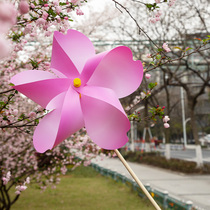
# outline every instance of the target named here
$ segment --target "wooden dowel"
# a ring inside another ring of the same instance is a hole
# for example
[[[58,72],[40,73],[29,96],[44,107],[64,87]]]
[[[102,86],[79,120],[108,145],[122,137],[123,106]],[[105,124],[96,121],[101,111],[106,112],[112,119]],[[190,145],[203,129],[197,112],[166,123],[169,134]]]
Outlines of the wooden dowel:
[[[145,194],[149,200],[150,200],[153,205],[157,210],[161,210],[161,209],[150,194],[139,179],[138,178],[131,168],[130,167],[119,151],[116,149],[114,150],[117,155],[121,161],[128,171],[139,186]]]

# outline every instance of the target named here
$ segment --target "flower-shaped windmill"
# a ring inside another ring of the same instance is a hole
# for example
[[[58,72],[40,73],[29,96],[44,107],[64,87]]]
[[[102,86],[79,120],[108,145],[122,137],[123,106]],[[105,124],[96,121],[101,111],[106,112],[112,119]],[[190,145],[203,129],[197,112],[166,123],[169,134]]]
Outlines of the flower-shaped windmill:
[[[39,152],[43,152],[54,147],[83,127],[85,127],[89,136],[96,144],[105,149],[114,150],[120,156],[119,152],[117,149],[125,145],[128,140],[127,133],[130,128],[130,123],[118,99],[127,96],[136,90],[139,86],[142,80],[143,74],[143,67],[140,61],[134,61],[131,50],[127,47],[123,46],[118,47],[106,52],[95,54],[94,46],[86,36],[75,30],[68,30],[67,34],[65,35],[56,31],[54,34],[51,63],[51,70],[55,73],[37,70],[30,70],[22,72],[12,77],[11,81],[14,85],[14,88],[46,109],[50,111],[39,123],[34,132],[33,141],[35,149]]]

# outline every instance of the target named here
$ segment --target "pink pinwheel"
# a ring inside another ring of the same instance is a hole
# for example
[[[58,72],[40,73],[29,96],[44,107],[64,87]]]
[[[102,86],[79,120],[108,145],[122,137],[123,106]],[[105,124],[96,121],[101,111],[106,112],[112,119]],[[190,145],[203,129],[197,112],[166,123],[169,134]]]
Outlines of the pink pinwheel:
[[[130,128],[130,123],[118,99],[127,96],[136,90],[140,85],[143,75],[143,68],[140,61],[133,61],[132,52],[128,47],[121,46],[109,51],[98,54],[95,54],[94,46],[88,38],[80,32],[73,30],[68,30],[66,35],[60,33],[56,31],[54,34],[51,64],[51,69],[55,74],[49,72],[37,70],[29,70],[15,75],[10,81],[15,85],[14,88],[45,108],[50,111],[40,122],[36,128],[33,138],[33,142],[35,147],[38,152],[43,152],[54,147],[80,129],[85,126],[89,136],[96,144],[105,149],[116,149],[122,147],[128,140],[127,133]]]

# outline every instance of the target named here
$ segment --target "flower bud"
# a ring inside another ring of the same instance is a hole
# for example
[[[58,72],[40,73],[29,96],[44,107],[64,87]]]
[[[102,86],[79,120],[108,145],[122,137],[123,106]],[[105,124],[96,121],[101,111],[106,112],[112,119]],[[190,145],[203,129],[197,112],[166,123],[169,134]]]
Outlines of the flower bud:
[[[146,73],[145,75],[146,79],[148,79],[152,76],[150,74]]]
[[[27,1],[25,0],[21,0],[19,4],[19,10],[20,14],[23,14],[21,15],[28,13],[29,11],[29,5]]]

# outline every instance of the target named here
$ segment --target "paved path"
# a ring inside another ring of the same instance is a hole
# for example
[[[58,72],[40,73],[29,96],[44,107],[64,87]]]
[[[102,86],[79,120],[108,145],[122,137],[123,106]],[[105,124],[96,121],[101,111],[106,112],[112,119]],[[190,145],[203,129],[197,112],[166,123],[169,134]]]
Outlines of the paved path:
[[[152,166],[128,162],[130,166],[144,185],[148,183],[150,184],[152,188],[162,191],[168,191],[169,195],[175,198],[177,198],[183,201],[192,201],[194,206],[202,207],[200,209],[210,210],[210,175],[187,175],[180,173],[170,171]],[[124,167],[118,158],[106,158],[102,161],[99,159],[94,160],[93,162],[103,167],[122,174],[132,179],[129,173]]]

